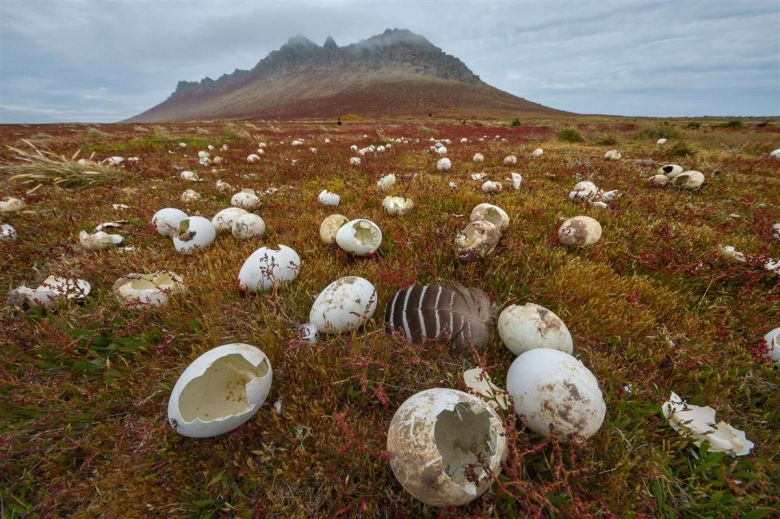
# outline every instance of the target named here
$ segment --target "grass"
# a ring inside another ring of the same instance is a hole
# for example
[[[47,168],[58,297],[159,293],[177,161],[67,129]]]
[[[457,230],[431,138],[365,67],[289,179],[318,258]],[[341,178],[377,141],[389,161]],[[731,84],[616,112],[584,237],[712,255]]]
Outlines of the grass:
[[[568,143],[578,143],[585,142],[584,137],[576,130],[569,128],[565,128],[558,131],[557,136],[558,140]]]
[[[633,138],[643,127],[607,118],[583,120],[618,141],[623,160],[604,162],[601,143],[564,142],[552,130],[579,120],[532,120],[523,123],[546,130],[533,132],[484,121],[484,126],[423,122],[417,122],[349,123],[336,135],[315,123],[273,123],[253,122],[253,134],[272,135],[261,162],[245,163],[256,142],[235,140],[216,172],[198,165],[197,151],[248,125],[199,123],[213,138],[177,125],[158,126],[145,140],[129,125],[102,125],[111,138],[96,144],[95,160],[131,151],[141,158],[112,183],[66,192],[48,183],[28,194],[24,183],[3,181],[0,195],[25,198],[27,211],[1,217],[20,232],[17,242],[0,242],[1,291],[40,282],[50,273],[87,279],[94,288],[87,300],[49,312],[22,313],[0,305],[0,442],[0,496],[5,517],[144,517],[160,515],[203,517],[438,517],[531,516],[772,517],[779,507],[780,399],[778,369],[760,359],[760,337],[780,323],[780,290],[777,279],[759,267],[729,261],[717,253],[720,243],[756,256],[780,256],[780,242],[771,238],[771,225],[780,220],[780,161],[766,157],[778,140],[771,128],[675,128],[696,153],[675,160],[708,176],[697,193],[650,187],[640,179],[656,170],[631,163],[636,157],[668,162],[669,147]],[[606,398],[608,415],[599,433],[585,443],[565,444],[535,436],[510,414],[505,416],[511,449],[506,465],[488,493],[465,508],[441,511],[424,506],[404,492],[389,468],[385,446],[387,427],[397,407],[415,392],[435,386],[462,388],[461,371],[480,363],[501,387],[513,357],[496,336],[482,353],[455,354],[436,341],[417,347],[383,331],[382,307],[400,287],[437,279],[485,289],[496,306],[531,301],[548,307],[566,322],[574,339],[575,355],[593,371]],[[232,432],[206,441],[175,435],[166,422],[167,397],[183,368],[202,352],[230,341],[260,346],[273,363],[274,379],[269,398],[253,419]],[[243,242],[224,235],[199,256],[181,256],[147,225],[156,209],[173,206],[209,217],[228,205],[231,194],[216,192],[217,177],[239,188],[279,188],[258,211],[269,227],[264,240]],[[367,278],[378,288],[379,304],[374,320],[357,333],[304,345],[295,339],[295,324],[306,320],[312,300],[330,281],[349,274]],[[752,455],[735,459],[692,444],[667,426],[659,408],[672,390],[697,405],[708,405],[757,445]],[[315,203],[322,188],[341,194],[340,214],[373,219],[383,230],[384,242],[377,257],[356,259],[318,241],[319,223],[334,210]],[[236,289],[236,275],[244,259],[260,245],[293,246],[304,262],[299,278],[272,294],[243,298]],[[451,245],[454,232],[466,225],[471,207],[486,200],[506,209],[512,221],[492,257],[471,263],[457,262]],[[182,274],[190,294],[156,311],[122,309],[110,289],[119,276],[162,269]],[[605,232],[598,245],[581,251],[562,248],[554,237],[558,220],[579,213],[599,219]],[[119,231],[135,250],[88,252],[76,247],[78,230],[119,218],[130,222]],[[582,179],[625,193],[606,210],[571,203],[565,194]],[[86,134],[48,125],[50,152],[67,161],[85,144]],[[523,189],[486,196],[469,176],[476,170],[501,181],[514,169],[523,173]],[[347,166],[351,143],[361,147],[402,135],[411,139],[381,154],[366,155],[360,168]],[[437,173],[427,135],[451,139],[452,171]],[[387,193],[412,198],[416,208],[406,217],[385,217],[380,204]],[[194,186],[204,200],[186,208],[178,199],[192,185],[179,180],[176,167],[195,171],[207,180]],[[379,192],[375,180],[392,172],[400,179],[392,193]],[[24,166],[24,156],[4,147],[0,156],[8,165]],[[0,143],[13,144],[20,127],[0,128]],[[500,165],[508,153],[521,159],[515,169]],[[526,158],[536,146],[546,150],[541,158]],[[476,151],[486,156],[478,168],[470,160]],[[306,146],[288,146],[295,137],[305,137]],[[116,202],[131,206],[122,212],[111,209]],[[282,414],[272,411],[275,400],[281,400]]]

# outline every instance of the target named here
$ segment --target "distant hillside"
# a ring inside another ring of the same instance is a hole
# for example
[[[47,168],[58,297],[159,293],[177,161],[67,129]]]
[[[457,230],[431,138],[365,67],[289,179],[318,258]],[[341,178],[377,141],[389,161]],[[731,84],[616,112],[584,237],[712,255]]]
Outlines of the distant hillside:
[[[179,81],[175,91],[166,101],[128,120],[132,122],[158,122],[186,120],[325,117],[355,114],[370,116],[391,115],[424,115],[430,113],[440,116],[467,117],[474,115],[505,117],[529,113],[559,113],[552,109],[515,96],[486,84],[459,59],[447,54],[423,37],[406,30],[388,29],[384,33],[341,48],[329,36],[322,47],[302,36],[293,37],[278,50],[273,51],[250,70],[237,69],[214,80],[208,77],[198,82]]]

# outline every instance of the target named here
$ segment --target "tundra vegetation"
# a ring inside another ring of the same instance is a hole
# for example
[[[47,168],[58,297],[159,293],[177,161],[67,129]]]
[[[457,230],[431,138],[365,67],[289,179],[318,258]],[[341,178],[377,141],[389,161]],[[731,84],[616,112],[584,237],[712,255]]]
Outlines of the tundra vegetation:
[[[0,442],[0,498],[4,517],[229,517],[458,517],[513,516],[770,517],[780,507],[780,371],[765,356],[764,335],[780,324],[779,276],[762,267],[767,258],[780,256],[772,225],[780,221],[780,161],[768,154],[780,145],[780,121],[698,119],[661,121],[609,117],[523,116],[521,121],[466,121],[342,118],[343,124],[327,121],[200,122],[196,124],[0,126],[0,197],[13,196],[26,202],[18,212],[0,214],[0,223],[12,225],[18,238],[0,242]],[[386,448],[388,428],[398,407],[416,392],[436,387],[465,390],[463,371],[480,365],[502,389],[514,357],[495,333],[482,351],[455,349],[438,340],[413,345],[401,334],[384,333],[384,306],[397,291],[412,284],[457,283],[485,291],[498,312],[507,305],[539,304],[566,323],[576,356],[595,375],[607,406],[603,426],[585,442],[535,434],[510,410],[496,410],[506,428],[507,456],[502,470],[482,497],[462,507],[443,510],[421,504],[395,480]],[[217,438],[195,439],[176,434],[167,422],[168,397],[184,368],[209,349],[232,342],[260,347],[273,367],[273,384],[263,406],[245,424]],[[192,255],[181,254],[149,224],[156,211],[170,206],[210,220],[243,188],[256,191],[265,234],[240,241],[223,231],[209,247]],[[359,330],[306,342],[297,333],[319,291],[344,275],[364,277],[378,290],[378,308],[373,318]],[[671,428],[661,408],[672,391],[692,404],[716,408],[718,418],[744,431],[755,447],[748,456],[732,457],[695,444]],[[254,250],[280,244],[294,248],[302,262],[297,278],[267,292],[238,291],[238,270]],[[335,210],[317,201],[323,189],[341,195],[337,212],[349,220],[367,219],[381,227],[381,248],[364,258],[320,241],[320,223]],[[484,201],[502,207],[510,218],[494,251],[482,258],[460,261],[453,247],[453,236],[469,224],[470,211]],[[127,307],[111,290],[116,281],[129,273],[177,272],[188,289],[161,306]],[[22,285],[37,286],[50,275],[87,280],[93,291],[56,308],[24,311],[5,305],[5,293]],[[601,223],[601,239],[589,247],[566,247],[557,240],[561,221],[587,215]],[[79,231],[121,219],[122,246],[93,252],[79,246]],[[667,162],[704,173],[707,181],[696,191],[647,181]],[[602,207],[567,198],[573,184],[587,180],[623,193]],[[382,203],[388,194],[413,199],[414,209],[401,216],[387,216]],[[185,170],[197,173],[200,198],[182,203]],[[444,140],[452,167],[439,172],[431,139]],[[382,153],[367,153],[351,167],[352,146],[391,145]],[[209,145],[224,160],[204,167],[197,154]],[[748,259],[737,261],[721,253],[721,246],[732,246]],[[490,195],[480,188],[489,179],[507,187]],[[376,181],[392,173],[397,183],[384,191]],[[520,189],[509,189],[512,171],[523,175]],[[261,142],[268,143],[258,161],[246,162]],[[621,160],[603,160],[609,149],[620,150]],[[508,154],[519,158],[516,165],[502,164]],[[234,189],[217,190],[217,179]]]

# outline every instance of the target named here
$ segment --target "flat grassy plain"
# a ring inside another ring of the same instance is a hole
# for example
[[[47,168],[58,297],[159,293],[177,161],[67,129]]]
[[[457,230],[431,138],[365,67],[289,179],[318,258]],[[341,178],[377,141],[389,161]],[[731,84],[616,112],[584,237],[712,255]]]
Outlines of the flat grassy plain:
[[[780,371],[761,357],[762,336],[780,324],[779,279],[756,265],[733,262],[718,253],[723,244],[753,256],[780,258],[780,242],[772,237],[772,224],[780,220],[780,162],[767,154],[780,146],[780,121],[668,121],[575,117],[462,124],[458,121],[351,120],[340,127],[323,121],[266,121],[155,125],[102,125],[0,126],[0,144],[24,147],[21,138],[65,155],[138,157],[115,183],[68,189],[0,180],[0,196],[17,196],[28,202],[25,211],[0,217],[19,231],[17,242],[0,242],[0,295],[22,284],[36,286],[50,274],[87,279],[94,289],[86,301],[47,312],[0,308],[0,488],[4,516],[59,517],[470,517],[501,516],[770,517],[780,508]],[[564,319],[574,338],[574,354],[597,376],[607,403],[607,416],[599,433],[585,443],[566,444],[537,437],[510,414],[506,415],[511,455],[490,491],[466,507],[442,511],[417,503],[394,479],[385,450],[387,428],[397,407],[415,392],[437,386],[463,388],[461,371],[481,363],[501,387],[513,356],[495,336],[485,351],[455,355],[441,342],[413,345],[383,332],[382,310],[397,288],[437,280],[482,288],[497,306],[535,301]],[[166,422],[167,398],[181,371],[203,351],[231,341],[256,345],[270,357],[274,371],[270,397],[251,421],[223,436],[198,441],[177,435]],[[148,225],[154,212],[166,206],[209,217],[230,204],[231,193],[217,192],[216,179],[260,192],[276,186],[258,211],[269,228],[263,240],[246,242],[221,234],[212,247],[195,256],[182,256]],[[353,335],[322,338],[314,346],[296,340],[295,324],[306,321],[313,298],[329,283],[345,274],[366,277],[379,291],[378,311],[366,327]],[[756,447],[751,455],[734,458],[696,447],[669,427],[660,410],[672,390],[693,404],[713,406],[719,418],[744,431]],[[237,273],[245,258],[259,246],[278,244],[294,247],[304,262],[298,279],[272,294],[244,297],[237,291]],[[110,288],[122,274],[170,269],[182,275],[190,293],[157,310],[122,309]],[[465,226],[472,207],[485,200],[505,208],[512,220],[493,255],[476,262],[458,262],[451,244],[455,231]],[[319,223],[331,212],[374,220],[383,230],[384,242],[375,258],[355,258],[318,240]],[[583,250],[566,249],[556,241],[560,218],[586,214],[600,221],[604,232],[600,243]],[[77,232],[110,220],[129,220],[119,231],[135,249],[93,252],[79,249]],[[667,161],[704,172],[708,180],[698,192],[652,187],[644,180]],[[607,210],[570,202],[566,195],[577,180],[624,192]],[[366,146],[403,136],[411,141],[365,157],[360,167],[349,167],[350,145]],[[387,217],[380,206],[386,193],[413,198],[416,208],[405,217]],[[450,172],[436,172],[430,138],[449,139]],[[503,192],[486,196],[469,174],[479,171],[505,184]],[[197,152],[212,143],[225,161],[218,166],[199,167]],[[337,211],[316,202],[322,188],[341,194]],[[374,183],[389,172],[400,178],[395,188],[382,193]],[[178,200],[187,187],[202,193],[202,201],[186,205]],[[192,184],[178,178],[182,168],[197,172],[206,181]],[[522,189],[513,191],[505,180],[513,170],[523,174]],[[245,162],[261,140],[269,145],[258,163]],[[621,161],[604,161],[603,152],[614,147],[624,155]],[[516,154],[518,166],[502,166],[503,157]],[[0,160],[14,162],[14,154],[3,145]],[[654,159],[656,167],[636,165],[634,159]],[[485,154],[484,165],[470,161],[475,151]],[[568,138],[565,127],[579,132],[584,141]],[[529,156],[536,146],[545,149],[540,159]]]

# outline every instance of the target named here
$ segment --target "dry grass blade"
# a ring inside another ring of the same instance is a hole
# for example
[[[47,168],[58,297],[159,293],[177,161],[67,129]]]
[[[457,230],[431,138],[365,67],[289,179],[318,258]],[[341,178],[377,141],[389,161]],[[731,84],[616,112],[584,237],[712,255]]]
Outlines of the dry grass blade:
[[[47,150],[38,148],[28,140],[23,140],[31,149],[24,149],[7,146],[15,155],[16,161],[4,161],[0,166],[0,172],[7,177],[7,182],[18,181],[25,183],[32,183],[51,184],[66,188],[74,188],[115,182],[125,174],[123,170],[93,162],[79,163],[77,159],[80,150],[69,157]]]

